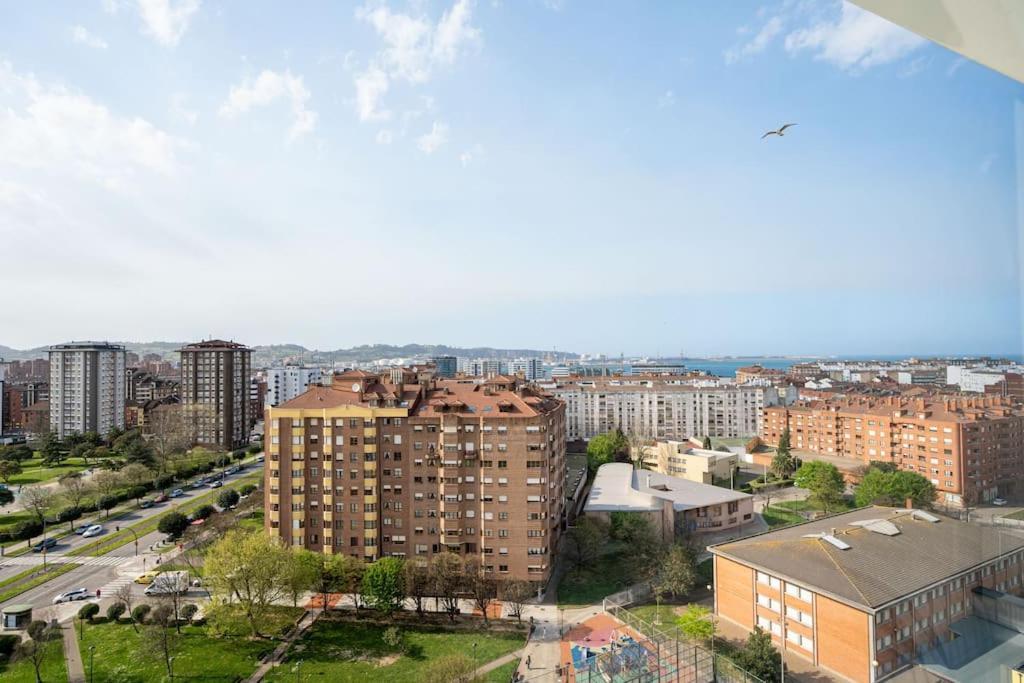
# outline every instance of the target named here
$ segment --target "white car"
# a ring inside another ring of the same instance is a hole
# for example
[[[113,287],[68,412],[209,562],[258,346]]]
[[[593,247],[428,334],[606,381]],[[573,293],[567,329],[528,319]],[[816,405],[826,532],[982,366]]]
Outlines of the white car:
[[[81,534],[83,538],[88,538],[96,536],[102,533],[103,529],[102,525],[96,524],[90,526]]]
[[[992,503],[997,506],[1003,506],[1007,505],[1007,501],[1005,499],[1001,498],[996,498],[992,500]]]
[[[77,588],[60,594],[53,598],[53,604],[57,604],[74,601],[85,600],[89,598],[91,594],[86,588]]]

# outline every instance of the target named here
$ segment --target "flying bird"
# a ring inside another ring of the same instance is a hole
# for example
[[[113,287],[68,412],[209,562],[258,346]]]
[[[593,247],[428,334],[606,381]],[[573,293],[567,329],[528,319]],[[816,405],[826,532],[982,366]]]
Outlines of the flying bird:
[[[796,123],[788,123],[783,125],[777,130],[770,130],[763,135],[761,139],[763,140],[765,138],[772,135],[784,136],[784,131],[789,127],[797,125]]]

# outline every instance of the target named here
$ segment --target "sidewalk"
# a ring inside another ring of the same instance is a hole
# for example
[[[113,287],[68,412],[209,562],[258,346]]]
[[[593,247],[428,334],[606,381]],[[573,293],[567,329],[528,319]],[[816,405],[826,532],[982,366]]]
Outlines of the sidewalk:
[[[63,649],[67,669],[68,683],[86,683],[85,671],[78,644],[76,641],[77,633],[74,627],[74,621],[61,625],[63,640]]]
[[[257,669],[245,683],[259,683],[268,672],[279,663],[281,659],[294,642],[303,635],[306,630],[313,624],[323,610],[317,609],[306,611],[292,632]]]
[[[515,660],[523,656],[525,649],[520,649],[491,661],[477,668],[474,673],[474,676],[479,677],[485,676],[489,672]]]

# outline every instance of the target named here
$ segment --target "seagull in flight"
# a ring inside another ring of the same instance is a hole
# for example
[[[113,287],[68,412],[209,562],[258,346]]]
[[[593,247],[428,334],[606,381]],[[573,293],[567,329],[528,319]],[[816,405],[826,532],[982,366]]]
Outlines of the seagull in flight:
[[[772,135],[776,135],[781,137],[784,136],[784,131],[789,127],[797,125],[797,123],[788,123],[783,125],[777,130],[770,130],[763,135],[761,139],[763,140],[765,138]]]

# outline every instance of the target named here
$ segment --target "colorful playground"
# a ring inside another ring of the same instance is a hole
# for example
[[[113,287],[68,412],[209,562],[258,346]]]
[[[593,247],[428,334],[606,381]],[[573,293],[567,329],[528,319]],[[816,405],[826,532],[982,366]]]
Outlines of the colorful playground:
[[[610,683],[638,682],[659,680],[659,671],[663,678],[675,672],[675,667],[669,662],[658,658],[657,653],[650,649],[644,637],[608,614],[598,614],[572,628],[563,638],[561,644],[561,656],[562,670],[569,672],[565,680],[586,683],[604,681]]]

